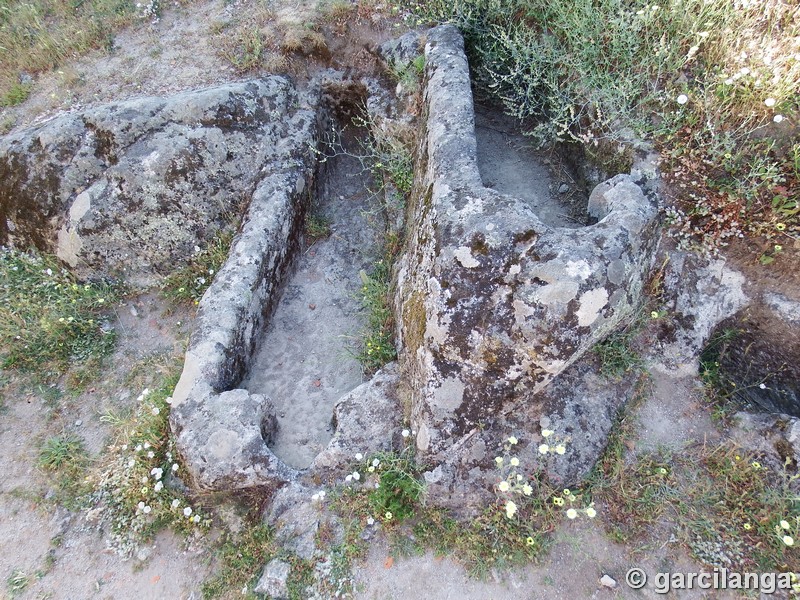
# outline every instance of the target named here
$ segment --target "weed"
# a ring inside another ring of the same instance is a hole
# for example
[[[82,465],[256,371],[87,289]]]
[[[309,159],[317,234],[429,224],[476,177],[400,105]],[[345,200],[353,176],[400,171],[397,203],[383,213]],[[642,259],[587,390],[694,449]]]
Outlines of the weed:
[[[136,11],[135,3],[124,0],[86,0],[74,3],[57,0],[8,0],[0,5],[0,48],[4,49],[0,55],[0,95],[7,103],[10,97],[16,103],[23,100],[27,93],[20,88],[19,77],[21,73],[34,74],[51,70],[68,58],[85,53],[92,49],[110,48],[113,32],[134,20]]]
[[[255,585],[260,571],[266,563],[277,555],[278,547],[273,540],[273,532],[265,523],[246,528],[239,538],[230,536],[221,546],[218,551],[218,558],[220,566],[216,575],[212,578],[203,583],[201,590],[205,599],[219,598],[234,590],[242,590],[245,597],[255,597],[249,593]]]
[[[361,292],[362,304],[367,312],[367,328],[363,338],[363,344],[356,357],[368,373],[373,373],[386,364],[396,358],[396,350],[394,345],[393,332],[394,325],[393,314],[390,303],[389,290],[391,273],[386,260],[378,260],[373,270],[368,276],[363,270],[361,274],[362,285]]]
[[[605,377],[618,380],[628,373],[642,368],[642,358],[632,347],[632,336],[630,331],[614,332],[603,341],[597,344],[593,349],[600,359],[601,363],[600,371]]]
[[[718,405],[723,405],[731,396],[734,390],[731,382],[724,379],[720,369],[720,359],[726,348],[728,343],[735,339],[739,332],[735,329],[729,328],[713,334],[699,356],[699,374],[706,387],[706,395]]]
[[[175,271],[165,278],[162,287],[162,292],[165,297],[175,303],[191,304],[197,305],[205,292],[211,284],[215,275],[226,261],[233,238],[233,232],[222,232],[217,234],[205,249],[195,248],[195,253],[189,261],[187,266]]]
[[[171,400],[170,394],[178,379],[177,369],[173,369],[173,374],[165,378],[154,391],[144,389],[137,399],[133,414],[126,419],[118,420],[116,438],[103,462],[90,475],[88,482],[94,490],[86,501],[91,505],[89,515],[93,518],[105,518],[110,524],[111,544],[120,555],[128,556],[160,529],[168,527],[187,535],[199,535],[210,527],[210,517],[197,507],[180,491],[181,487],[175,480],[182,472],[168,433],[168,419]]]
[[[235,68],[237,73],[241,74],[254,71],[261,63],[266,51],[267,41],[259,28],[255,27],[239,32],[238,36],[230,48],[226,51],[226,57]]]
[[[420,55],[405,65],[393,65],[389,67],[389,74],[407,90],[413,93],[418,93],[425,67],[425,59],[424,55]]]
[[[30,582],[30,578],[26,573],[16,568],[10,575],[7,580],[7,588],[12,598],[22,593],[28,586]]]
[[[32,88],[31,84],[16,83],[11,86],[0,101],[0,107],[7,106],[15,106],[24,102],[30,95]]]
[[[48,438],[43,445],[40,451],[38,463],[41,468],[52,471],[80,468],[85,465],[87,456],[83,440],[78,436],[74,434],[63,434],[55,437]]]
[[[3,367],[15,367],[28,371],[35,370],[44,377],[65,372],[72,363],[99,360],[110,352],[114,345],[115,333],[106,326],[106,315],[121,293],[119,287],[104,283],[80,283],[52,257],[27,254],[3,248],[0,252],[0,359]]]
[[[335,491],[331,507],[341,518],[345,526],[345,546],[348,561],[364,554],[361,531],[380,523],[390,536],[393,553],[400,555],[418,554],[425,548],[431,548],[437,555],[454,554],[476,577],[485,577],[492,570],[526,563],[540,556],[549,546],[549,535],[562,518],[573,519],[581,515],[592,518],[597,515],[592,503],[586,504],[583,493],[569,489],[553,491],[541,477],[530,481],[523,476],[523,469],[514,453],[517,440],[511,436],[504,444],[504,454],[494,459],[501,477],[495,488],[496,499],[467,523],[456,521],[446,510],[427,505],[424,501],[423,485],[419,477],[423,469],[414,463],[410,445],[400,453],[382,453],[366,458],[356,455],[360,462],[356,470],[344,479],[349,486],[342,490]],[[543,434],[552,444],[539,450],[540,454],[560,453],[557,448],[564,443],[554,432],[545,430]]]
[[[318,31],[319,27],[313,23],[307,23],[302,25],[296,25],[286,28],[283,34],[283,40],[280,46],[282,51],[288,54],[295,53],[303,56],[324,55],[329,52],[326,39],[322,33]]]
[[[677,486],[668,457],[647,455],[637,458],[633,464],[628,464],[614,473],[606,473],[607,478],[594,491],[603,499],[611,529],[612,536],[616,541],[624,542],[640,536],[661,516],[671,501],[678,498]]]
[[[309,242],[313,244],[315,241],[327,238],[331,232],[331,221],[327,218],[321,215],[314,213],[307,213],[305,221],[305,232]]]
[[[357,6],[348,0],[325,0],[320,3],[318,7],[321,19],[327,22],[332,23],[341,28],[345,27],[348,20],[352,17],[353,13]]]
[[[643,306],[634,315],[630,323],[626,324],[623,328],[612,333],[604,340],[594,346],[593,351],[600,359],[600,373],[610,379],[619,380],[627,374],[635,375],[642,371],[644,364],[643,359],[635,347],[635,341],[644,328],[647,322],[645,315],[647,310]],[[660,318],[660,313],[654,311],[650,313],[652,319]]]
[[[689,465],[691,484],[683,492],[681,502],[676,502],[677,512],[682,516],[683,532],[689,546],[697,558],[712,566],[741,571],[751,570],[768,571],[797,571],[800,566],[800,558],[792,544],[783,539],[792,526],[784,529],[783,524],[795,523],[800,514],[800,509],[793,486],[794,479],[782,473],[775,473],[736,446],[727,444],[722,446],[701,449],[696,460]]]
[[[413,455],[409,447],[400,454],[390,453],[380,453],[376,455],[363,467],[367,473],[375,473],[378,477],[378,485],[369,492],[368,499],[369,507],[372,513],[383,519],[401,523],[415,513],[423,490],[423,486],[419,479],[421,471],[414,461]]]

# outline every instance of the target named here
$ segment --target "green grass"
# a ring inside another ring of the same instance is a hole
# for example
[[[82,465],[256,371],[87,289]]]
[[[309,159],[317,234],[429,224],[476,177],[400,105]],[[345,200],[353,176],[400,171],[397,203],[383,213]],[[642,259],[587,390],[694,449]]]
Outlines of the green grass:
[[[729,412],[734,411],[741,407],[740,403],[733,401],[736,390],[735,384],[725,378],[720,369],[720,359],[726,348],[728,342],[732,341],[738,334],[737,329],[726,329],[712,336],[702,351],[699,358],[699,374],[705,386],[706,397],[715,405],[715,415],[724,419]]]
[[[638,308],[627,323],[594,346],[592,350],[600,360],[600,372],[607,378],[614,380],[619,380],[628,375],[637,376],[644,370],[644,361],[637,346],[637,341],[639,337],[646,328],[649,322],[661,318],[662,314],[657,311],[650,311],[649,307],[657,303],[659,295],[660,276],[656,275],[650,282],[648,286],[648,291],[651,295],[648,301]]]
[[[40,450],[38,460],[38,466],[51,475],[55,491],[54,502],[69,509],[80,509],[83,505],[83,499],[90,489],[85,479],[90,462],[83,439],[75,434],[67,433],[46,439]]]
[[[2,98],[0,98],[0,107],[9,106],[15,106],[24,102],[30,94],[33,86],[29,84],[16,83],[11,85]]]
[[[800,66],[793,41],[800,33],[795,4],[788,0],[767,0],[743,7],[727,0],[681,0],[657,4],[611,0],[438,0],[408,4],[411,22],[454,22],[464,34],[473,74],[481,94],[494,99],[524,123],[524,128],[542,144],[562,140],[582,143],[600,163],[612,164],[623,153],[631,132],[655,142],[667,159],[662,168],[672,186],[673,204],[669,212],[673,233],[684,245],[724,246],[731,237],[755,234],[777,239],[796,238],[800,228],[800,203],[797,161],[800,145],[790,131],[800,108]]]
[[[5,368],[13,367],[32,372],[44,378],[66,372],[73,364],[94,364],[113,350],[115,333],[102,327],[113,305],[120,295],[120,287],[100,282],[80,283],[51,256],[38,256],[5,249],[0,252],[0,363]]]
[[[175,271],[166,277],[162,286],[162,292],[164,297],[177,304],[197,305],[205,292],[211,284],[215,275],[226,261],[233,238],[233,233],[229,231],[217,234],[206,248],[202,249],[190,258],[187,265]]]
[[[30,578],[23,570],[15,569],[8,577],[6,582],[8,591],[11,597],[13,598],[20,594],[22,594],[28,586],[30,582]]]
[[[675,508],[682,524],[682,534],[691,552],[699,559],[711,566],[718,567],[726,566],[732,570],[769,572],[796,571],[800,568],[800,550],[787,546],[782,540],[783,535],[790,533],[797,537],[800,511],[794,478],[786,472],[774,470],[761,464],[755,456],[732,444],[701,448],[693,457],[688,467],[681,498],[676,500]],[[791,526],[785,531],[779,526],[783,519]]]
[[[691,554],[710,567],[724,567],[739,572],[756,570],[765,572],[796,571],[800,566],[800,551],[782,542],[783,535],[796,535],[800,526],[800,506],[798,502],[797,476],[792,474],[793,465],[789,460],[783,470],[761,464],[757,458],[728,441],[715,445],[695,444],[673,452],[649,452],[633,453],[637,424],[625,415],[618,423],[606,449],[590,476],[586,490],[599,505],[602,518],[612,539],[624,543],[645,539],[658,527],[668,527],[671,533],[683,542]],[[783,529],[780,521],[785,521],[789,528]]]
[[[343,564],[349,566],[365,555],[366,545],[362,538],[363,531],[379,522],[389,541],[393,557],[417,555],[430,548],[438,556],[451,555],[464,565],[472,576],[485,579],[493,569],[505,569],[530,563],[543,555],[550,546],[551,534],[564,516],[566,507],[574,507],[585,514],[581,494],[566,490],[553,490],[542,480],[532,480],[527,494],[521,490],[529,485],[527,478],[519,484],[516,467],[503,468],[499,477],[506,476],[513,482],[511,492],[498,494],[480,513],[468,520],[456,520],[449,511],[427,503],[421,474],[424,469],[414,462],[411,447],[400,453],[380,453],[369,457],[355,468],[367,483],[333,491],[330,508],[341,518],[345,531],[345,540],[340,546]],[[512,498],[516,505],[516,511],[511,517],[507,513],[507,501]],[[507,445],[507,462],[512,465],[513,448]],[[379,483],[377,490],[372,481]]]
[[[243,598],[255,598],[252,591],[264,566],[278,554],[279,549],[274,540],[272,529],[263,523],[245,529],[239,537],[230,536],[220,547],[217,553],[219,566],[216,574],[202,585],[201,591],[205,599],[220,598],[231,592],[238,591]],[[246,586],[245,594],[240,593]]]
[[[305,223],[305,231],[307,239],[310,243],[314,243],[315,241],[327,238],[331,233],[331,223],[329,219],[319,214],[309,212],[306,216]]]
[[[387,260],[379,260],[375,265],[371,274],[361,273],[362,286],[361,291],[361,298],[362,304],[367,314],[367,327],[363,336],[362,346],[356,355],[367,373],[373,373],[396,358],[396,352],[394,344],[394,320],[390,302],[389,292],[391,279],[390,267]]]
[[[63,0],[0,0],[0,96],[8,105],[24,101],[26,93],[21,91],[18,82],[21,74],[36,75],[53,69],[67,60],[98,48],[112,48],[114,31],[133,21],[137,12],[136,3],[131,0],[86,0],[79,2],[70,2]]]
[[[130,415],[107,413],[101,416],[100,420],[113,428],[113,442],[89,475],[87,483],[92,490],[85,502],[93,510],[102,514],[108,525],[111,546],[122,556],[129,556],[161,529],[168,528],[188,536],[202,535],[211,525],[210,515],[206,513],[200,499],[192,497],[184,490],[166,485],[171,473],[181,477],[184,472],[169,434],[170,397],[179,378],[180,364],[173,364],[157,381],[153,389],[142,389]]]
[[[40,452],[38,463],[41,468],[51,471],[56,471],[69,468],[80,468],[85,464],[87,456],[83,440],[78,436],[74,434],[63,434],[55,437],[48,438],[43,445]]]

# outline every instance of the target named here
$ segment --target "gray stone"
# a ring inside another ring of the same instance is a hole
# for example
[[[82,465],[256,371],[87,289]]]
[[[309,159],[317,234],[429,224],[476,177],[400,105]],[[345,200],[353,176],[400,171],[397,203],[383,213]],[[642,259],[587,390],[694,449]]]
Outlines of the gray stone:
[[[452,455],[476,431],[539,400],[535,396],[594,345],[627,320],[640,302],[642,287],[652,265],[659,235],[655,203],[630,175],[619,175],[595,188],[588,206],[597,223],[577,230],[545,226],[526,202],[483,187],[477,166],[473,108],[468,68],[461,38],[456,29],[446,25],[427,33],[425,94],[427,117],[417,167],[418,179],[409,205],[408,247],[397,268],[395,310],[402,349],[400,367],[409,378],[412,425],[417,431],[417,446],[424,459],[436,463]]]
[[[677,324],[674,333],[666,335],[662,355],[673,366],[688,373],[697,372],[697,357],[718,324],[733,315],[750,301],[744,291],[745,278],[742,274],[729,267],[723,259],[710,259],[697,254],[674,250],[669,253],[663,280],[664,295],[663,302],[668,315]]]
[[[333,482],[342,477],[352,465],[355,453],[359,452],[366,456],[382,451],[391,450],[394,445],[400,445],[401,417],[402,413],[398,393],[400,378],[396,363],[390,363],[377,372],[371,379],[340,399],[336,404],[334,418],[336,429],[333,437],[326,447],[314,460],[310,468],[311,473],[324,481]]]
[[[293,161],[292,153],[302,148],[305,120],[314,116],[304,110],[291,83],[284,77],[272,77],[179,94],[168,98],[151,97],[110,104],[65,115],[0,139],[0,243],[57,253],[81,277],[119,276],[135,287],[148,287],[190,255],[194,246],[202,246],[237,215],[264,174],[263,167]]]
[[[546,471],[550,482],[558,486],[571,487],[586,477],[605,448],[619,412],[635,393],[635,380],[610,381],[597,375],[596,357],[589,355],[583,357],[558,376],[542,391],[530,397],[528,402],[519,403],[510,410],[484,421],[456,441],[436,467],[423,475],[427,485],[427,497],[463,517],[470,517],[480,513],[496,496],[494,490],[500,474],[493,458],[503,455],[503,443],[512,435],[519,440],[513,452],[520,461],[520,473]],[[565,454],[540,454],[537,447],[546,440],[541,436],[542,429],[552,429],[565,447]]]
[[[269,399],[257,394],[249,394],[246,390],[237,389],[219,394],[194,395],[180,406],[180,410],[172,412],[171,419],[177,447],[187,465],[191,465],[189,472],[196,487],[205,490],[227,489],[231,490],[271,484],[280,484],[295,477],[296,473],[276,458],[267,446],[270,430],[274,425],[274,416]]]
[[[312,151],[317,139],[317,119],[313,112],[305,110],[294,115],[292,139],[280,142],[289,156],[271,163],[254,190],[242,225],[232,244],[229,256],[200,302],[195,326],[185,358],[183,372],[174,392],[170,421],[176,444],[195,485],[202,489],[237,489],[258,486],[279,486],[295,478],[298,473],[276,458],[267,446],[274,422],[267,399],[235,388],[244,375],[300,243],[306,206],[314,188],[314,156]]]
[[[290,563],[277,559],[272,559],[265,567],[262,575],[253,591],[258,594],[264,594],[275,600],[289,599],[287,582],[291,569]]]
[[[615,589],[617,586],[617,582],[611,577],[607,574],[605,574],[600,578],[599,582],[601,586],[611,589]]]
[[[398,38],[386,41],[378,47],[378,52],[382,59],[389,65],[396,68],[405,68],[414,60],[422,54],[423,39],[419,32],[414,31],[410,31]]]

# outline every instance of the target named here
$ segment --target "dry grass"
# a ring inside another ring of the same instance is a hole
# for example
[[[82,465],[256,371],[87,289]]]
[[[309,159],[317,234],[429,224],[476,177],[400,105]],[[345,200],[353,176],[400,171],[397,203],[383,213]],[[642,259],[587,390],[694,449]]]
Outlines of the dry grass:
[[[117,29],[134,21],[136,16],[134,3],[126,0],[88,0],[76,3],[59,0],[0,0],[0,64],[0,104],[19,104],[19,86],[25,84],[28,77],[53,69],[67,60],[96,48],[111,48],[113,44],[113,34]]]

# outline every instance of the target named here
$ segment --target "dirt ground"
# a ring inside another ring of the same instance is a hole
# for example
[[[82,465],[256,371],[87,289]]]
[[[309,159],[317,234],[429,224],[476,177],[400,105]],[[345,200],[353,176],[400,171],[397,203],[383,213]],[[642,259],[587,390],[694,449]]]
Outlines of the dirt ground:
[[[104,532],[81,513],[68,511],[54,502],[55,483],[35,466],[40,443],[49,436],[70,430],[82,436],[92,457],[98,457],[109,442],[110,430],[101,417],[111,411],[124,411],[164,365],[180,360],[191,328],[191,315],[181,311],[167,313],[163,301],[151,293],[116,307],[119,346],[108,367],[84,393],[54,399],[54,390],[35,390],[13,381],[5,387],[5,408],[0,414],[0,598],[11,597],[6,582],[15,570],[29,575],[29,585],[15,597],[30,599],[181,599],[200,598],[200,585],[213,571],[213,532],[208,543],[186,548],[183,541],[171,533],[162,533],[136,556],[124,562],[108,547]],[[700,571],[700,567],[673,538],[649,539],[634,547],[616,544],[603,532],[602,506],[598,506],[597,520],[565,521],[555,535],[555,546],[542,563],[481,582],[470,579],[457,561],[426,556],[387,561],[390,552],[383,541],[375,541],[364,564],[356,566],[357,598],[371,600],[410,598],[447,599],[520,599],[643,598],[658,597],[651,587],[635,593],[624,585],[626,570],[637,565],[651,575],[659,571]],[[43,120],[61,110],[76,109],[93,103],[200,87],[241,77],[209,40],[225,24],[251,15],[249,3],[212,1],[167,10],[158,25],[143,24],[117,34],[112,55],[98,53],[74,61],[40,77],[28,102],[3,112],[19,126]],[[647,367],[653,378],[653,392],[634,413],[641,425],[636,451],[668,446],[678,449],[692,441],[716,441],[722,437],[701,400],[700,382],[690,373],[675,373],[652,357]],[[360,323],[348,296],[328,307],[318,299],[319,271],[333,272],[331,265],[318,263],[328,256],[321,245],[300,264],[296,306],[320,316],[329,308],[342,314],[340,330],[330,332],[330,343]],[[327,403],[361,379],[352,360],[339,354],[306,375],[283,373],[287,381],[299,380],[327,394],[311,443],[323,444],[330,433]],[[272,18],[278,23],[301,25],[311,14],[313,3],[278,0],[272,4]],[[341,56],[358,57],[364,46],[392,34],[376,26],[373,37],[354,41]],[[275,329],[284,328],[284,337],[300,326],[288,317],[285,324],[277,317]],[[555,207],[548,214],[549,222],[571,221]],[[328,46],[333,52],[347,44],[335,34]],[[704,598],[699,592],[682,592],[671,597]],[[285,360],[306,353],[307,349],[295,346]],[[600,584],[603,574],[615,579],[616,588]],[[339,215],[331,214],[335,230],[328,244],[338,244],[335,228]],[[255,390],[260,385],[254,372],[249,385]],[[545,168],[535,175],[543,181],[548,177]],[[369,30],[369,22],[353,24]],[[309,457],[297,456],[298,465]],[[331,357],[333,345],[323,352]],[[347,266],[358,270],[358,262]]]

